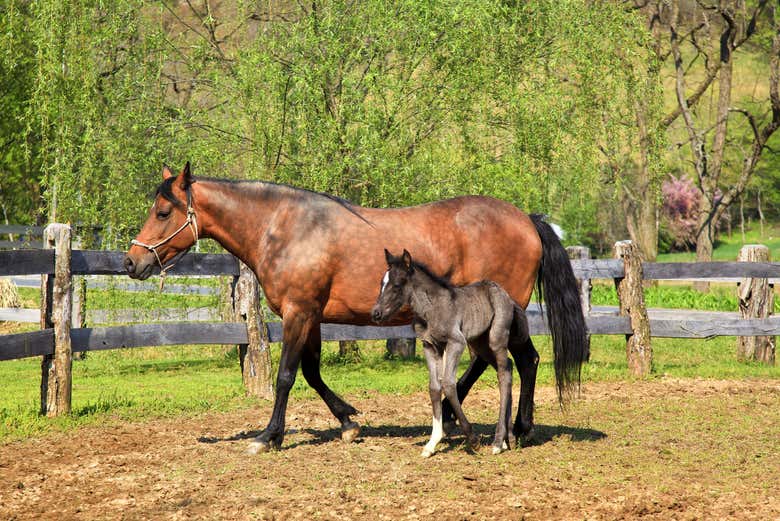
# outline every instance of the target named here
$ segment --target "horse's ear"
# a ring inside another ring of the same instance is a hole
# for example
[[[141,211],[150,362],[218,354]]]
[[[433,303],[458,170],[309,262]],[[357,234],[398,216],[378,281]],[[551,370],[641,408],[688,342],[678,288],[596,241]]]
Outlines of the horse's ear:
[[[388,263],[388,265],[392,263],[393,258],[392,254],[385,248],[384,250],[386,262]]]
[[[174,177],[175,174],[173,172],[167,165],[163,165],[163,169],[162,174],[163,180],[166,180],[172,177]]]
[[[185,190],[195,181],[191,173],[190,163],[191,162],[187,161],[180,175],[180,185],[183,190]]]
[[[402,258],[404,265],[409,271],[412,267],[412,259],[410,253],[405,249],[403,251]]]

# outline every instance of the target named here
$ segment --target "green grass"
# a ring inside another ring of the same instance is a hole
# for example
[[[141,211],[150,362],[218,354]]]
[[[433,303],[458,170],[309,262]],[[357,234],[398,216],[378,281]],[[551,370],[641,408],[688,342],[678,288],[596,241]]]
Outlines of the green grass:
[[[713,252],[713,261],[736,261],[740,248],[746,244],[764,244],[770,249],[770,259],[780,260],[780,228],[773,226],[765,226],[763,236],[758,226],[754,225],[753,229],[746,230],[744,242],[738,227],[734,228],[731,238],[723,232],[720,237]],[[657,262],[695,262],[695,252],[662,253],[657,256]]]
[[[253,407],[257,400],[245,397],[235,351],[227,347],[180,346],[90,353],[86,360],[74,362],[73,393],[73,413],[68,417],[51,420],[38,416],[40,373],[39,358],[0,362],[0,380],[3,384],[0,396],[0,440],[7,441],[90,425],[196,414],[206,411]],[[411,361],[385,360],[383,342],[365,342],[361,344],[362,361],[346,363],[338,359],[336,343],[325,344],[323,352],[323,377],[336,392],[347,397],[381,394],[406,394],[427,389],[427,370],[421,357]],[[780,378],[780,368],[735,362],[735,342],[733,338],[719,338],[708,341],[698,340],[653,339],[655,365],[652,377],[748,378],[753,377]],[[597,336],[592,339],[591,362],[583,367],[583,381],[611,381],[628,380],[625,356],[625,341],[619,336]],[[541,385],[551,385],[553,381],[549,337],[536,337],[535,342],[542,358],[537,382]],[[292,399],[319,399],[299,374],[292,392]],[[480,387],[497,385],[494,371],[489,370],[478,383]],[[272,347],[273,356],[278,356],[279,344]]]

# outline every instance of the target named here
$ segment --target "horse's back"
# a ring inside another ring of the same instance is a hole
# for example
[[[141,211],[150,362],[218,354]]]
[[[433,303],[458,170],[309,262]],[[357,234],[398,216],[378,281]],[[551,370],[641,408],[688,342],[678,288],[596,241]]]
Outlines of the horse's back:
[[[377,296],[382,275],[386,268],[383,250],[387,249],[396,254],[406,248],[415,259],[426,265],[437,275],[447,278],[457,287],[485,279],[493,280],[501,285],[518,304],[525,307],[530,299],[541,256],[541,241],[529,216],[507,202],[485,196],[464,196],[417,206],[386,209],[354,207],[355,211],[364,221],[347,212],[342,212],[342,225],[332,228],[327,247],[338,261],[330,291],[330,299],[324,313],[326,320],[352,322],[370,319],[370,310]],[[403,316],[398,321],[406,321],[411,317]]]

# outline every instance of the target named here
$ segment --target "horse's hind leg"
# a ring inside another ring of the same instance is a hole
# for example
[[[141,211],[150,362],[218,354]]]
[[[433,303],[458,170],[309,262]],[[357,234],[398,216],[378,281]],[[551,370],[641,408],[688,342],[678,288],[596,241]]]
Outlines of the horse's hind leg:
[[[428,343],[424,343],[424,352],[429,371],[429,390],[432,407],[432,416],[433,416],[431,437],[423,449],[421,455],[424,457],[430,457],[435,451],[436,447],[443,437],[442,420],[442,403],[441,398],[442,392],[440,375],[442,370],[441,357],[434,347]]]
[[[301,367],[303,376],[311,387],[317,392],[340,423],[342,432],[341,436],[342,440],[348,443],[353,441],[358,435],[360,431],[359,424],[351,420],[350,416],[358,413],[351,405],[344,401],[332,391],[322,379],[320,371],[321,345],[320,330],[312,333],[303,353]]]
[[[471,388],[488,366],[488,362],[478,356],[475,356],[466,370],[457,383],[457,393],[459,402],[462,404]],[[455,419],[452,408],[448,400],[446,398],[442,400],[443,427],[446,434],[449,434],[455,430]]]
[[[535,383],[539,361],[539,356],[530,337],[524,340],[516,338],[511,338],[509,347],[516,364],[521,383],[519,406],[513,429],[514,435],[527,441],[533,438],[533,418]]]

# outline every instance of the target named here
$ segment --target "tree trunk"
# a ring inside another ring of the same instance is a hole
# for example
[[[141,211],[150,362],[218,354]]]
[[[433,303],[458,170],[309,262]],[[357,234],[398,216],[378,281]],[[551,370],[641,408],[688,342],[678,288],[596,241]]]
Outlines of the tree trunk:
[[[392,358],[411,359],[415,357],[416,338],[403,338],[401,339],[388,339],[386,345],[386,355]]]
[[[339,342],[339,357],[345,360],[353,361],[357,361],[361,360],[361,355],[357,341],[353,340],[344,340]]]

